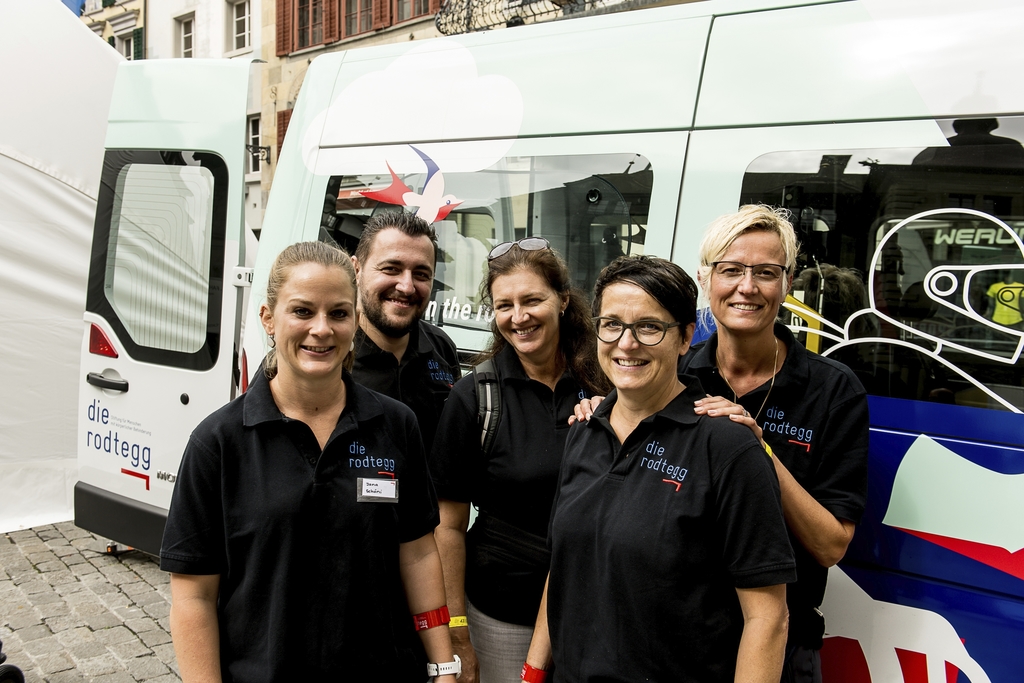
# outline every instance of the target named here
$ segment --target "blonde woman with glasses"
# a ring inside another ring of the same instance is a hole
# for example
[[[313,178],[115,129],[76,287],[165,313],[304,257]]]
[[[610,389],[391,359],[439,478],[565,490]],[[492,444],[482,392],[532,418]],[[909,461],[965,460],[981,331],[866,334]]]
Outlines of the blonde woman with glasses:
[[[783,509],[797,561],[798,580],[788,586],[789,634],[782,680],[791,683],[808,683],[821,681],[819,653],[825,622],[819,609],[826,585],[827,569],[843,558],[863,511],[866,494],[868,433],[868,409],[865,390],[847,366],[807,351],[778,318],[793,277],[799,245],[787,211],[756,204],[719,218],[709,227],[701,245],[698,280],[718,330],[680,362],[680,371],[696,376],[711,396],[697,403],[697,414],[724,415],[753,429],[770,453],[781,491]]]

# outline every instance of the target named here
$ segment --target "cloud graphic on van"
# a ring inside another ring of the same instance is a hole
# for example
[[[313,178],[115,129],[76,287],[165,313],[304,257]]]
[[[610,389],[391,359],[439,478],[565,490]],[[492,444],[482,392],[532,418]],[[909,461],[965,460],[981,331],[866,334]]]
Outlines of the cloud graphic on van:
[[[414,143],[447,172],[473,171],[490,166],[505,155],[519,131],[523,120],[523,98],[515,83],[502,75],[479,75],[473,53],[455,41],[438,40],[419,43],[394,60],[384,69],[364,74],[347,85],[329,107],[313,120],[303,135],[302,147],[303,159],[311,171],[319,174],[386,173],[383,150],[397,173],[420,171],[422,161],[403,144]],[[367,144],[401,144],[405,149],[378,148],[370,155],[350,148]],[[472,139],[471,147],[428,144],[452,139]],[[348,70],[343,62],[342,74]]]
[[[1024,577],[1024,474],[1008,475],[993,471],[968,461],[931,438],[921,434],[915,441],[905,455],[896,474],[892,493],[883,523],[899,529],[1020,578]]]

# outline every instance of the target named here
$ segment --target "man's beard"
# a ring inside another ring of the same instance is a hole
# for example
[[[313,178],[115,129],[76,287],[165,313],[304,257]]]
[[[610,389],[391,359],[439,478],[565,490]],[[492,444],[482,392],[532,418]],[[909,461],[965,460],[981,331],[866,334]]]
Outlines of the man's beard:
[[[390,338],[400,338],[410,333],[417,324],[423,310],[422,301],[417,303],[414,299],[407,299],[411,304],[418,305],[418,309],[408,322],[403,324],[397,324],[385,314],[383,298],[393,298],[392,293],[386,293],[381,297],[371,298],[361,294],[362,313],[370,324],[384,335]]]

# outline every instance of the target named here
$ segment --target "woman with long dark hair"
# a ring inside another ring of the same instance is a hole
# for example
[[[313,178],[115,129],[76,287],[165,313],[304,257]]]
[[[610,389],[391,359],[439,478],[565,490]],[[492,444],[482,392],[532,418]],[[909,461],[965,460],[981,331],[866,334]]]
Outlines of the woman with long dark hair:
[[[569,418],[578,400],[610,388],[597,363],[595,337],[585,296],[572,286],[566,264],[543,238],[533,237],[497,245],[490,254],[483,294],[494,310],[491,344],[478,360],[493,359],[502,408],[492,447],[483,449],[476,383],[471,375],[457,382],[442,414],[431,456],[431,469],[440,500],[441,520],[436,535],[444,569],[455,649],[465,663],[462,681],[473,681],[477,661],[481,682],[494,683],[519,680],[548,570],[547,529]],[[478,507],[479,514],[469,533],[470,503]]]

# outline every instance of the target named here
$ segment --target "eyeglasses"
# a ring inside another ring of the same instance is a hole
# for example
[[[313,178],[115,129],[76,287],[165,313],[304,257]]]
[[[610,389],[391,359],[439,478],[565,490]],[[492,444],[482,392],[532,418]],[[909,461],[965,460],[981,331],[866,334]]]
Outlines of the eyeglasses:
[[[518,240],[506,242],[497,245],[488,253],[488,261],[492,261],[504,255],[510,251],[513,246],[517,246],[524,251],[534,251],[550,249],[550,244],[547,239],[540,237],[529,237]]]
[[[662,342],[669,329],[680,326],[678,322],[671,323],[657,320],[642,320],[631,323],[626,323],[615,318],[607,317],[595,317],[593,319],[598,339],[605,343],[617,343],[627,329],[631,331],[634,338],[638,343],[647,346],[654,346]]]
[[[725,282],[730,284],[738,282],[744,278],[747,270],[751,270],[754,281],[759,284],[769,285],[774,284],[780,280],[784,274],[788,274],[789,268],[779,264],[765,264],[747,265],[742,263],[730,261],[716,261],[711,264],[714,269],[714,275]]]

